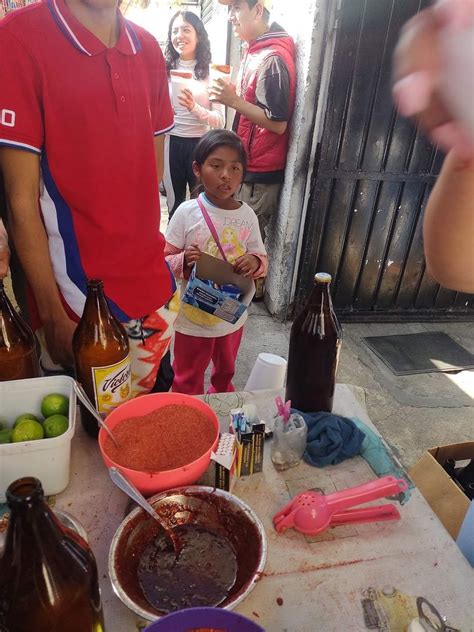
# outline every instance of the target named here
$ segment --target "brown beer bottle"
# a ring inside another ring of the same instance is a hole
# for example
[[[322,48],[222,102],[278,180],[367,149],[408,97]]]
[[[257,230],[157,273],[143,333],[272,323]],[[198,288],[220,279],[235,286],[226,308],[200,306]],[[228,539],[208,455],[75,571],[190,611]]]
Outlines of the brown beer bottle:
[[[16,311],[7,296],[4,287],[3,280],[0,280],[0,381],[38,377],[40,374],[37,354],[35,337],[31,329]]]
[[[7,632],[49,632],[53,630],[72,632],[104,632],[104,626],[96,562],[88,545],[79,535],[63,526],[45,501],[41,484],[38,479],[30,477],[16,480],[8,488],[6,493],[10,514],[3,553],[0,559],[0,630]]]
[[[112,409],[131,398],[131,372],[128,337],[122,325],[113,315],[109,308],[104,294],[102,280],[89,280],[88,291],[83,314],[73,337],[73,352],[76,377],[99,412],[104,418]],[[81,405],[81,420],[86,431],[93,437],[97,437],[99,429],[96,421],[85,408]]]
[[[286,399],[291,401],[292,407],[304,412],[332,411],[336,374],[340,349],[342,341],[342,330],[333,309],[330,291],[331,275],[324,273],[316,273],[314,282],[314,286],[307,305],[295,319],[291,328],[287,376]]]

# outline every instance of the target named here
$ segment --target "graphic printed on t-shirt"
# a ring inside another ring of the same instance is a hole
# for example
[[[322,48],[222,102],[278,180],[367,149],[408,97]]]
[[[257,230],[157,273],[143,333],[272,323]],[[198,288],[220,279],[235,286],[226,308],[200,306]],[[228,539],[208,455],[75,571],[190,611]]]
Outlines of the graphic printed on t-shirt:
[[[223,250],[229,263],[235,263],[239,257],[243,256],[247,251],[245,245],[248,241],[251,235],[251,223],[244,219],[236,219],[231,216],[224,216],[222,219],[213,217],[213,222],[215,227]],[[183,304],[182,309],[187,318],[193,322],[205,326],[211,326],[221,321],[214,316],[206,313],[193,306],[187,304]],[[209,236],[203,252],[217,258],[222,258],[217,244],[212,236]]]

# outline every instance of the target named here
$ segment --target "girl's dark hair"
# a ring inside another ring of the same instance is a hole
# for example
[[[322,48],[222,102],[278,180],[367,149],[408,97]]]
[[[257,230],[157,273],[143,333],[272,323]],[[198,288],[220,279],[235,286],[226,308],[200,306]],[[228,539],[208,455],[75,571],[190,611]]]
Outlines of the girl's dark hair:
[[[210,44],[207,32],[200,18],[194,12],[182,10],[183,11],[177,11],[170,21],[168,31],[168,36],[165,49],[165,59],[168,76],[171,69],[176,69],[179,54],[174,48],[172,44],[172,30],[175,19],[180,16],[194,28],[197,36],[196,57],[197,62],[194,70],[195,78],[199,80],[205,80],[209,75],[209,67],[211,60],[211,51]]]
[[[247,154],[240,138],[234,132],[223,129],[216,129],[208,132],[201,138],[194,151],[193,160],[201,167],[211,153],[220,147],[225,146],[233,149],[238,153],[239,161],[243,166],[244,175],[247,167]]]

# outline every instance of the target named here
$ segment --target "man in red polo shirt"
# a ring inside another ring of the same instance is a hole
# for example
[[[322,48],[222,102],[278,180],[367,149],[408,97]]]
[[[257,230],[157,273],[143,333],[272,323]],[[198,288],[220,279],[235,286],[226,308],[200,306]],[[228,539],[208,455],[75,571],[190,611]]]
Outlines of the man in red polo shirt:
[[[72,366],[71,337],[84,308],[87,278],[102,278],[111,309],[129,331],[135,392],[152,390],[162,356],[168,351],[174,314],[168,307],[174,291],[174,282],[163,257],[164,239],[159,232],[160,209],[158,187],[163,165],[163,135],[174,126],[164,63],[158,43],[149,33],[125,20],[117,9],[117,0],[47,0],[10,13],[0,24],[0,154],[14,241],[34,298],[46,348],[53,362],[65,366]]]

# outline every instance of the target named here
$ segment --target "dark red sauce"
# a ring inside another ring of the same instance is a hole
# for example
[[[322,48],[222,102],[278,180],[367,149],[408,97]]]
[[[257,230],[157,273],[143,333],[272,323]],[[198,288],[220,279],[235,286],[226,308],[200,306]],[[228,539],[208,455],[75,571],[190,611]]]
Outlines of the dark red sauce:
[[[192,524],[189,524],[174,530],[180,543],[180,551],[177,557],[169,539],[161,533],[147,545],[140,557],[137,571],[139,584],[149,604],[160,611],[171,612],[191,607],[208,606],[217,606],[226,598],[235,581],[237,573],[237,562],[234,550],[226,537]]]
[[[219,562],[222,564],[222,558],[227,557],[230,565],[227,571],[230,577],[230,568],[233,560],[237,567],[235,580],[219,605],[223,606],[246,589],[251,578],[257,569],[261,551],[260,537],[257,529],[245,512],[237,508],[230,509],[224,498],[212,493],[187,493],[183,496],[190,499],[189,505],[185,500],[179,503],[175,502],[154,506],[163,521],[177,533],[179,540],[183,541],[186,530],[181,528],[186,524],[200,525],[200,530],[220,537],[215,539],[222,544]],[[156,541],[159,548],[163,543],[172,553],[172,558],[176,560],[172,546],[158,523],[141,511],[124,529],[116,550],[115,564],[118,580],[128,595],[144,609],[153,611],[160,615],[172,610],[164,609],[149,603],[140,584],[139,577],[140,561],[150,543]],[[212,556],[219,547],[209,544],[207,553],[203,561],[198,563],[197,567],[210,563],[212,569],[214,562]],[[193,497],[203,501],[203,506],[197,509],[192,504]],[[202,590],[202,583],[196,595]],[[184,545],[181,554],[186,550]]]

